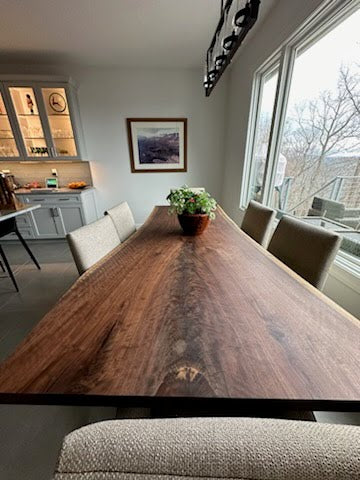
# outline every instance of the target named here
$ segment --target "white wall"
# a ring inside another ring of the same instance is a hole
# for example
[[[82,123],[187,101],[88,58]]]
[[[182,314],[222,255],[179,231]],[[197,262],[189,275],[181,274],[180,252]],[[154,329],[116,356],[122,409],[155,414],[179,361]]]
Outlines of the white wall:
[[[191,186],[204,186],[215,198],[219,198],[222,185],[223,174],[226,95],[226,76],[210,98],[205,98],[202,86],[202,73],[200,69],[194,70],[95,68],[83,68],[71,66],[20,66],[8,65],[0,67],[1,73],[60,74],[70,76],[79,84],[78,96],[88,158],[90,160],[94,183],[98,191],[99,213],[121,201],[127,200],[133,210],[136,223],[142,223],[155,204],[167,204],[165,199],[171,187],[187,184]],[[130,173],[130,165],[126,126],[126,117],[186,117],[188,121],[188,173]]]
[[[221,190],[225,109],[225,90],[224,85],[209,99],[205,99],[202,89],[202,76],[200,71],[178,70],[135,70],[131,71],[111,70],[92,70],[75,73],[80,86],[79,94],[80,105],[86,142],[91,162],[94,181],[104,207],[110,207],[126,199],[133,210],[137,222],[143,222],[155,204],[165,204],[170,187],[186,184],[193,186],[204,186],[218,199]],[[125,123],[126,117],[188,117],[188,173],[130,173],[128,144]]]

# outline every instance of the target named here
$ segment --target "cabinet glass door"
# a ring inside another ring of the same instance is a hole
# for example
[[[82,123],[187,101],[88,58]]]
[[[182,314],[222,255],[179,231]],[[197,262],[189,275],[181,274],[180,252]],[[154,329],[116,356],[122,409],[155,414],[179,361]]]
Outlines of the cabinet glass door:
[[[19,157],[19,154],[11,125],[9,120],[8,115],[1,92],[0,93],[0,158],[11,157]]]
[[[10,87],[10,92],[25,146],[27,155],[31,157],[48,157],[49,153],[39,112],[37,103],[33,89],[29,87]]]
[[[65,88],[60,87],[56,88],[41,88],[49,123],[52,138],[56,153],[56,156],[62,156],[77,157],[77,151],[70,114],[67,95],[66,94]]]

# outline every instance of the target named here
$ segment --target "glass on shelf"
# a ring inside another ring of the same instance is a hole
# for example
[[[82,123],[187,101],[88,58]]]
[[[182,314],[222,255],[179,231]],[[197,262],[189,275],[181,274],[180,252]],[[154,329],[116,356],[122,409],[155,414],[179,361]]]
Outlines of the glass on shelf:
[[[42,92],[46,110],[48,117],[52,139],[58,156],[77,156],[77,152],[72,125],[65,88],[50,88],[42,88]]]
[[[33,157],[48,156],[49,154],[40,117],[34,92],[32,88],[28,87],[10,87],[10,93],[17,116],[21,132],[26,148],[27,154]]]
[[[19,157],[19,153],[16,144],[11,126],[9,121],[7,112],[1,92],[0,93],[0,157]]]

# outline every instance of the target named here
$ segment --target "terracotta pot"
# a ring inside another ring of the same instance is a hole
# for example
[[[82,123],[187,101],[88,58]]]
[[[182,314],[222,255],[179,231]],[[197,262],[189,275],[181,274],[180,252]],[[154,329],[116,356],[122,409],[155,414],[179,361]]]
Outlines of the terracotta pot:
[[[205,214],[181,214],[183,215],[178,215],[178,219],[181,226],[183,230],[185,235],[199,235],[203,233],[207,227],[210,221],[209,215]]]

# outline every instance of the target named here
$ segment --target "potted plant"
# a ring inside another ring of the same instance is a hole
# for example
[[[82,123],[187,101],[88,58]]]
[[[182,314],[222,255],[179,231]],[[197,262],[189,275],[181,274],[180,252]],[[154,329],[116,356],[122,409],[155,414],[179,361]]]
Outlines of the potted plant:
[[[197,189],[192,189],[186,186],[171,191],[167,198],[170,204],[169,214],[177,214],[179,222],[185,234],[190,235],[198,235],[204,232],[208,225],[210,220],[215,218],[215,212],[217,204],[215,200],[205,191],[201,191]]]

